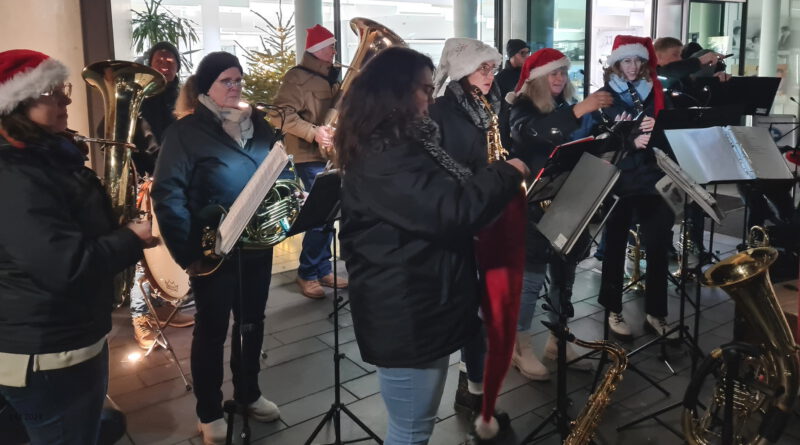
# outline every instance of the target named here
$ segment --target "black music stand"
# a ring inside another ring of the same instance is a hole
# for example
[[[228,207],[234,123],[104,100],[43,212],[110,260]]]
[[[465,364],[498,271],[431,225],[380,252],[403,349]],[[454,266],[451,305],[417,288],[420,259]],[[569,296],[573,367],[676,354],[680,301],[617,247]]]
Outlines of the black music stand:
[[[696,78],[690,90],[695,98],[706,97],[705,106],[714,107],[744,106],[743,114],[750,115],[767,115],[772,107],[781,79],[777,77],[736,76],[724,82],[715,77]]]
[[[340,353],[339,344],[339,312],[341,297],[339,296],[337,282],[338,277],[337,262],[336,231],[334,224],[340,210],[340,199],[341,177],[336,169],[318,174],[301,211],[287,235],[292,236],[306,231],[315,227],[324,226],[326,231],[333,234],[333,271],[334,281],[333,290],[334,296],[333,300],[334,350],[333,358],[334,362],[334,402],[305,443],[310,445],[320,432],[325,424],[332,422],[334,427],[335,439],[328,445],[339,445],[372,439],[380,445],[384,442],[341,402],[340,360],[346,355]],[[369,436],[363,438],[343,441],[341,437],[341,413],[345,414]]]

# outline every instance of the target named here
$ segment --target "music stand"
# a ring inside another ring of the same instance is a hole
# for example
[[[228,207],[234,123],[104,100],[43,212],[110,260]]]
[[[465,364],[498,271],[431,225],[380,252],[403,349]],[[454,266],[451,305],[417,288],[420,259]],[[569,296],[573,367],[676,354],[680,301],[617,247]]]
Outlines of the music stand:
[[[337,283],[338,276],[337,263],[336,231],[334,224],[340,209],[340,200],[341,178],[337,169],[334,169],[318,174],[298,216],[287,235],[292,236],[306,231],[312,228],[321,226],[325,227],[325,231],[333,234],[333,290],[334,296],[333,300],[334,350],[333,358],[334,362],[334,402],[306,441],[305,445],[310,445],[320,432],[325,424],[332,420],[334,427],[335,439],[328,445],[339,445],[373,439],[379,444],[384,444],[381,439],[341,402],[341,390],[340,361],[344,357],[339,348],[339,321],[338,312],[340,300]],[[343,441],[341,437],[341,413],[345,414],[366,433],[368,437],[352,440]]]
[[[714,107],[743,106],[745,115],[767,115],[772,107],[781,79],[777,77],[731,77],[727,82],[722,82],[715,77],[696,78],[691,89],[697,98],[702,91],[706,96],[706,106]]]

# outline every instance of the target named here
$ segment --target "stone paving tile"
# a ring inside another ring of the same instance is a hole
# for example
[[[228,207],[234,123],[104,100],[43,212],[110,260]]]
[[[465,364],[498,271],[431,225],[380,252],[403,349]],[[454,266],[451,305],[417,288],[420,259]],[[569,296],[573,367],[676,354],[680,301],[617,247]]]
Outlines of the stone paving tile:
[[[287,403],[280,406],[281,414],[281,420],[289,426],[293,426],[315,417],[328,411],[335,400],[335,392],[333,387],[307,396],[293,402]],[[354,402],[356,398],[343,388],[340,392],[341,402],[347,404]]]
[[[284,344],[293,342],[320,335],[329,332],[333,331],[333,324],[328,320],[319,320],[314,322],[298,326],[274,333],[273,336]]]

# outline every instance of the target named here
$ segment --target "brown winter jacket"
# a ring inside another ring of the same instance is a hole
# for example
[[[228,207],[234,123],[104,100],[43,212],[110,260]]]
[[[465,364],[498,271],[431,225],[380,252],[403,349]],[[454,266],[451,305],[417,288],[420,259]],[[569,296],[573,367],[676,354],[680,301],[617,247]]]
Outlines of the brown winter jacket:
[[[306,51],[300,64],[286,72],[273,104],[280,106],[289,106],[295,109],[286,110],[283,122],[279,113],[270,113],[269,121],[276,128],[282,128],[285,138],[285,144],[288,154],[294,155],[294,163],[324,161],[317,144],[314,140],[317,125],[321,125],[339,87],[338,83],[331,84],[327,79],[331,64],[322,61]]]

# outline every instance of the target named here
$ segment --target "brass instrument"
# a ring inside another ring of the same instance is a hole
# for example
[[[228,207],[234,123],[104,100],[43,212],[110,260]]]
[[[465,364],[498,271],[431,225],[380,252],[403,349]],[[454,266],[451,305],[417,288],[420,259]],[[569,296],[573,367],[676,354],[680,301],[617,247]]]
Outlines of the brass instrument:
[[[611,400],[611,395],[616,389],[617,385],[622,379],[622,374],[627,367],[628,358],[624,349],[616,343],[605,341],[588,342],[575,338],[570,334],[570,341],[579,346],[591,349],[604,351],[610,356],[611,364],[598,388],[589,398],[586,404],[576,419],[572,422],[570,434],[564,441],[564,445],[586,445],[591,441],[598,426],[605,410]]]
[[[632,263],[632,271],[628,282],[625,287],[629,289],[638,290],[644,290],[645,286],[641,278],[641,260],[645,258],[645,254],[642,250],[641,246],[641,242],[639,234],[639,224],[636,225],[636,230],[629,230],[630,235],[634,238],[634,242],[633,246],[628,245],[626,256]]]
[[[718,443],[722,426],[720,420],[727,407],[731,410],[734,444],[763,444],[776,442],[790,417],[800,388],[800,364],[797,345],[793,338],[792,331],[782,311],[769,277],[769,267],[777,258],[778,252],[770,247],[758,247],[746,250],[725,259],[706,271],[702,279],[705,286],[721,287],[735,301],[737,312],[742,315],[748,326],[748,334],[755,339],[754,344],[735,343],[713,350],[692,380],[685,396],[682,424],[686,441],[692,445],[708,445]],[[698,400],[702,389],[711,387],[711,402]],[[732,390],[733,398],[732,406],[727,406],[724,390],[726,386]],[[730,352],[735,352],[742,358],[731,363]],[[705,377],[713,379],[712,385],[704,384]]]
[[[499,119],[492,107],[478,87],[473,87],[471,92],[474,98],[481,103],[490,118],[490,123],[486,133],[487,153],[489,163],[506,159],[509,153],[502,145],[500,134]]]
[[[677,253],[677,262],[678,268],[673,274],[674,277],[679,278],[684,275],[689,280],[694,279],[694,273],[693,269],[697,266],[697,262],[691,261],[692,255],[697,257],[701,251],[690,237],[689,231],[691,222],[685,220],[681,223],[684,228],[679,237],[679,241],[674,246]],[[686,269],[683,268],[684,262],[683,256],[684,252],[684,243],[685,245],[685,250],[688,255],[686,262]]]
[[[271,248],[285,240],[290,229],[299,215],[303,200],[304,188],[297,175],[296,169],[291,155],[289,155],[289,169],[294,178],[286,179],[278,179],[268,192],[245,227],[239,240],[242,250],[262,250]],[[225,258],[216,254],[216,227],[227,210],[217,206],[212,206],[203,210],[201,217],[207,222],[202,229],[201,238],[201,250],[204,257],[189,266],[187,272],[192,276],[208,276],[215,272],[221,265]],[[279,142],[272,149],[283,149]]]
[[[746,242],[746,246],[749,248],[764,247],[770,247],[770,239],[766,229],[761,226],[755,225],[750,228]],[[760,241],[756,238],[758,234],[762,235]]]
[[[338,122],[339,111],[344,95],[363,66],[383,49],[394,46],[407,46],[404,40],[388,28],[377,22],[366,18],[356,17],[350,20],[350,26],[353,32],[359,36],[359,43],[354,56],[349,65],[335,64],[349,68],[336,95],[333,99],[331,108],[327,112],[323,124],[335,129]],[[324,159],[335,158],[335,152],[332,147],[320,147],[320,151]]]
[[[82,72],[82,76],[87,83],[100,91],[104,104],[104,116],[105,128],[104,139],[87,139],[87,141],[99,142],[104,156],[104,170],[102,174],[105,189],[111,200],[112,212],[115,219],[121,226],[138,217],[139,212],[136,206],[136,174],[131,161],[131,149],[140,107],[144,98],[160,93],[166,84],[164,76],[153,68],[127,61],[102,61],[88,65]],[[116,275],[114,282],[117,307],[121,305],[129,295],[133,285],[135,265]]]

